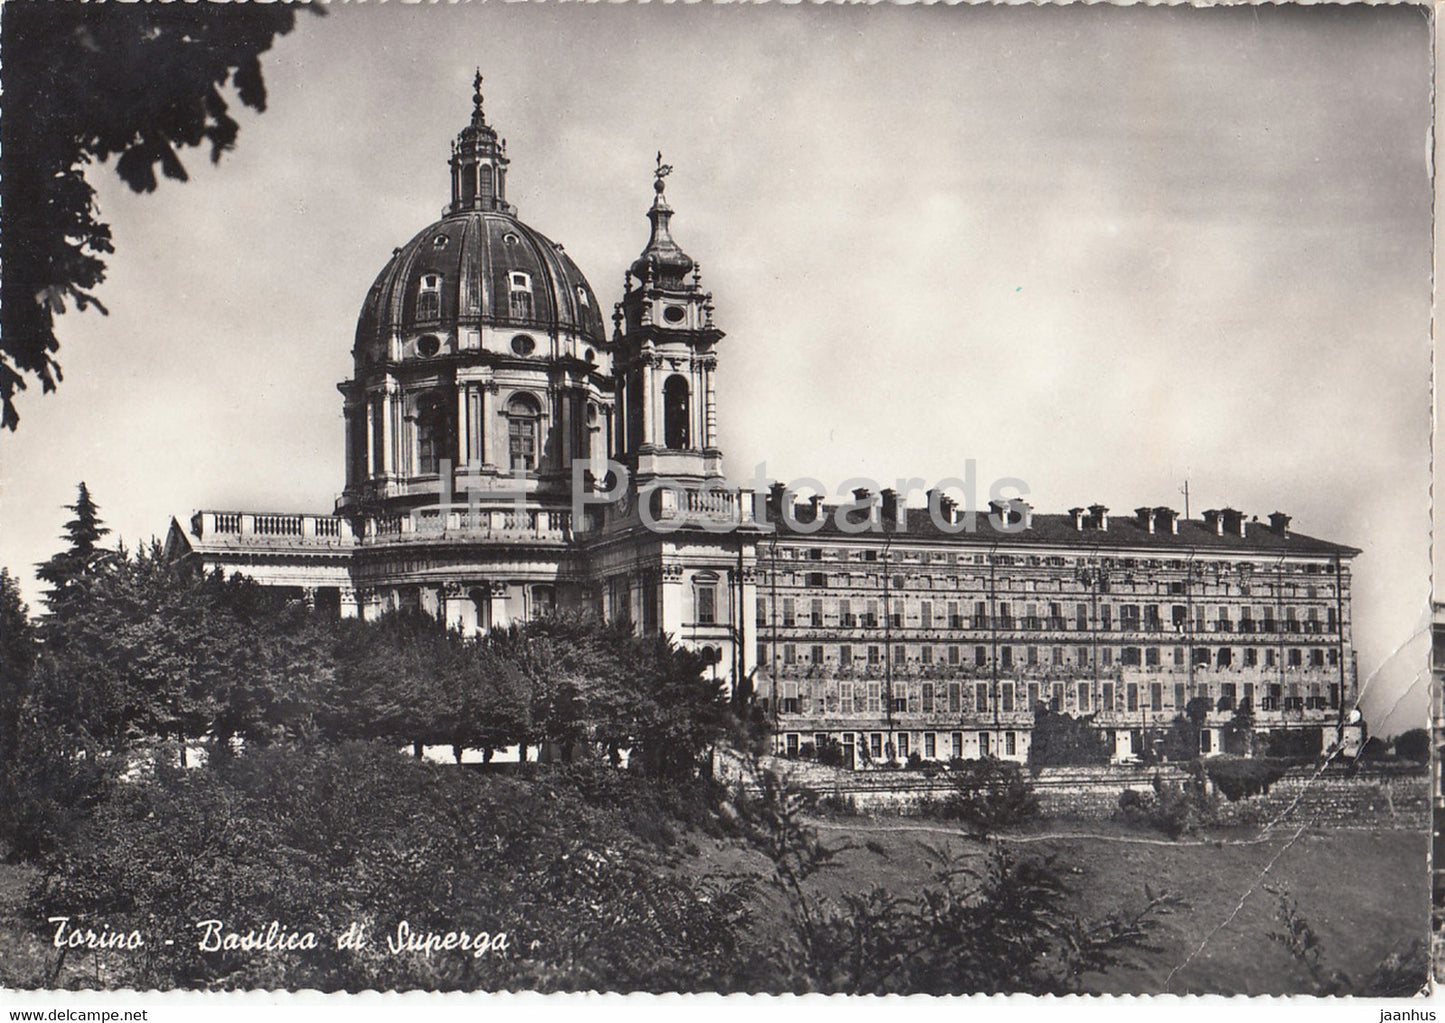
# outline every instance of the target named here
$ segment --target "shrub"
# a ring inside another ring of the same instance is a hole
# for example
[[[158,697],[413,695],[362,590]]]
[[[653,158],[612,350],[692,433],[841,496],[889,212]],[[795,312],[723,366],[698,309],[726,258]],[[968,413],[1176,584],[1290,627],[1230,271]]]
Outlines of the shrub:
[[[1431,741],[1429,732],[1422,728],[1415,728],[1405,732],[1395,738],[1393,744],[1393,750],[1396,756],[1422,763],[1428,763],[1430,758]]]
[[[831,767],[844,767],[844,756],[842,744],[837,740],[829,736],[824,736],[817,746],[817,759],[820,764]]]
[[[1269,733],[1266,745],[1266,753],[1268,757],[1301,761],[1310,761],[1316,758],[1323,748],[1323,731],[1318,726],[1294,729],[1279,729]]]
[[[990,758],[979,760],[954,760],[948,775],[953,791],[927,811],[941,819],[958,820],[973,825],[979,835],[991,834],[999,828],[1027,821],[1038,815],[1039,807],[1032,783],[1017,763]]]
[[[1173,839],[1192,833],[1215,817],[1218,801],[1208,794],[1202,770],[1196,762],[1190,777],[1183,783],[1165,781],[1157,772],[1152,778],[1152,792],[1129,789],[1124,790],[1119,797],[1119,815],[1129,823],[1145,826],[1162,832]]]
[[[921,755],[916,751],[911,751],[906,762],[906,767],[911,770],[917,770],[921,768],[923,763]]]
[[[1267,793],[1272,785],[1284,775],[1290,765],[1286,762],[1262,758],[1249,758],[1225,756],[1208,758],[1202,763],[1206,774],[1220,792],[1231,802]]]
[[[817,750],[814,744],[810,742],[805,742],[800,745],[797,751],[797,758],[801,760],[815,760],[817,757]]]

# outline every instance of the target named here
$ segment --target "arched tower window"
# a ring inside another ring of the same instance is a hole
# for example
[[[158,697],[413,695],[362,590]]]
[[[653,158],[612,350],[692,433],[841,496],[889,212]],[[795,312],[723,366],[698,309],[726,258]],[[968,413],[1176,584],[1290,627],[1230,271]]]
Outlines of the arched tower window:
[[[419,455],[418,472],[423,475],[436,474],[441,471],[441,463],[445,460],[455,461],[456,421],[455,399],[441,391],[431,391],[417,399],[416,425]]]
[[[436,274],[427,274],[422,276],[418,290],[416,306],[416,315],[419,320],[435,320],[440,318],[440,296],[441,276]]]
[[[675,374],[666,379],[663,390],[664,418],[664,444],[666,448],[677,450],[689,448],[689,384],[683,376]]]
[[[533,396],[524,392],[513,396],[507,406],[509,449],[509,463],[512,470],[532,471],[537,468],[538,434],[541,407]]]
[[[481,198],[490,199],[494,192],[493,181],[493,171],[490,164],[482,163],[477,166],[479,184],[478,193]]]
[[[509,275],[509,301],[511,318],[529,320],[533,318],[533,300],[530,275],[520,271],[511,271]]]

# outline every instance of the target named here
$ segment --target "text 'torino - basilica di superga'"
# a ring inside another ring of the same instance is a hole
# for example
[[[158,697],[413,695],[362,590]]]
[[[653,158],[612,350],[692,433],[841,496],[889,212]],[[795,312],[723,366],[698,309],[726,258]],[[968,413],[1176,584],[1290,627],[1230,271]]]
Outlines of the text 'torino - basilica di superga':
[[[249,576],[344,615],[378,616],[388,609],[418,607],[465,631],[485,630],[560,608],[591,608],[705,652],[719,678],[752,678],[757,699],[774,722],[779,753],[831,737],[854,766],[889,756],[1026,758],[1036,706],[1087,716],[1111,738],[1116,759],[1136,757],[1145,730],[1164,725],[1200,696],[1211,701],[1200,752],[1216,751],[1238,704],[1249,700],[1258,731],[1307,730],[1330,742],[1353,707],[1356,684],[1350,613],[1350,548],[1295,533],[1284,513],[1259,519],[1225,507],[1191,520],[1164,506],[1117,514],[1099,504],[1045,516],[1018,500],[971,512],[930,491],[931,510],[907,509],[895,492],[859,490],[838,506],[771,490],[727,489],[717,437],[716,387],[723,336],[697,263],[673,241],[660,156],[645,248],[625,273],[623,296],[606,319],[591,285],[562,248],[523,222],[507,198],[507,146],[484,115],[479,76],[471,116],[450,151],[451,200],[441,217],[396,250],[366,294],[355,333],[353,378],[340,384],[346,422],[346,486],[333,515],[200,510],[185,529],[173,521],[166,544],[174,555]]]

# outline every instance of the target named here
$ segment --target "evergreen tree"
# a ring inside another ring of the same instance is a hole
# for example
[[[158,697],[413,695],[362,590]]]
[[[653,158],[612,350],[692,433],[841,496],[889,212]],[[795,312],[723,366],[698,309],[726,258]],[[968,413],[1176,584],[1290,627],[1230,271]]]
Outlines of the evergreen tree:
[[[47,605],[52,615],[64,614],[66,607],[87,591],[90,581],[111,557],[113,553],[100,548],[100,540],[110,532],[99,519],[98,510],[84,481],[79,483],[76,503],[66,506],[75,516],[66,523],[64,537],[70,545],[67,549],[57,553],[37,567],[37,577],[51,586],[46,595]]]
[[[6,764],[18,745],[18,724],[21,708],[29,691],[38,650],[34,626],[29,618],[28,609],[21,597],[17,582],[7,569],[0,568],[0,765]]]

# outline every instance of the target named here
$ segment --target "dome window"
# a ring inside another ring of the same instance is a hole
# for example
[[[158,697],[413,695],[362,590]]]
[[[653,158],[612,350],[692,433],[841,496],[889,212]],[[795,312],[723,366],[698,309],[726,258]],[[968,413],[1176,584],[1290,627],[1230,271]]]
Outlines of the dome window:
[[[664,447],[674,450],[680,450],[689,448],[689,383],[682,375],[674,374],[666,380],[663,390],[664,420]]]
[[[419,320],[435,320],[440,318],[440,298],[441,276],[436,274],[427,274],[422,276],[419,286],[416,302],[416,315]]]
[[[518,392],[509,401],[506,408],[508,423],[509,459],[511,471],[533,471],[537,466],[537,441],[540,416],[540,407],[535,397],[525,392]]]
[[[518,235],[509,231],[502,237],[505,244],[512,245],[516,245],[520,243],[520,239]]]
[[[447,236],[443,234],[444,235],[437,235],[434,239],[433,243],[435,248],[443,248],[448,244],[448,240]]]
[[[423,335],[416,343],[416,351],[421,357],[429,358],[437,355],[440,350],[441,344],[439,338],[434,335]]]
[[[531,355],[535,350],[536,344],[533,338],[527,335],[517,335],[512,338],[511,343],[511,349],[516,355],[523,356]]]
[[[664,310],[663,315],[666,322],[671,323],[679,323],[684,319],[685,313],[682,307],[673,305],[668,305]]]
[[[579,303],[581,307],[586,308],[590,306],[590,302],[587,293],[587,289],[581,285],[577,285],[576,290]]]
[[[533,318],[533,300],[530,277],[527,273],[519,271],[512,271],[509,275],[509,304],[511,318],[529,320]]]

